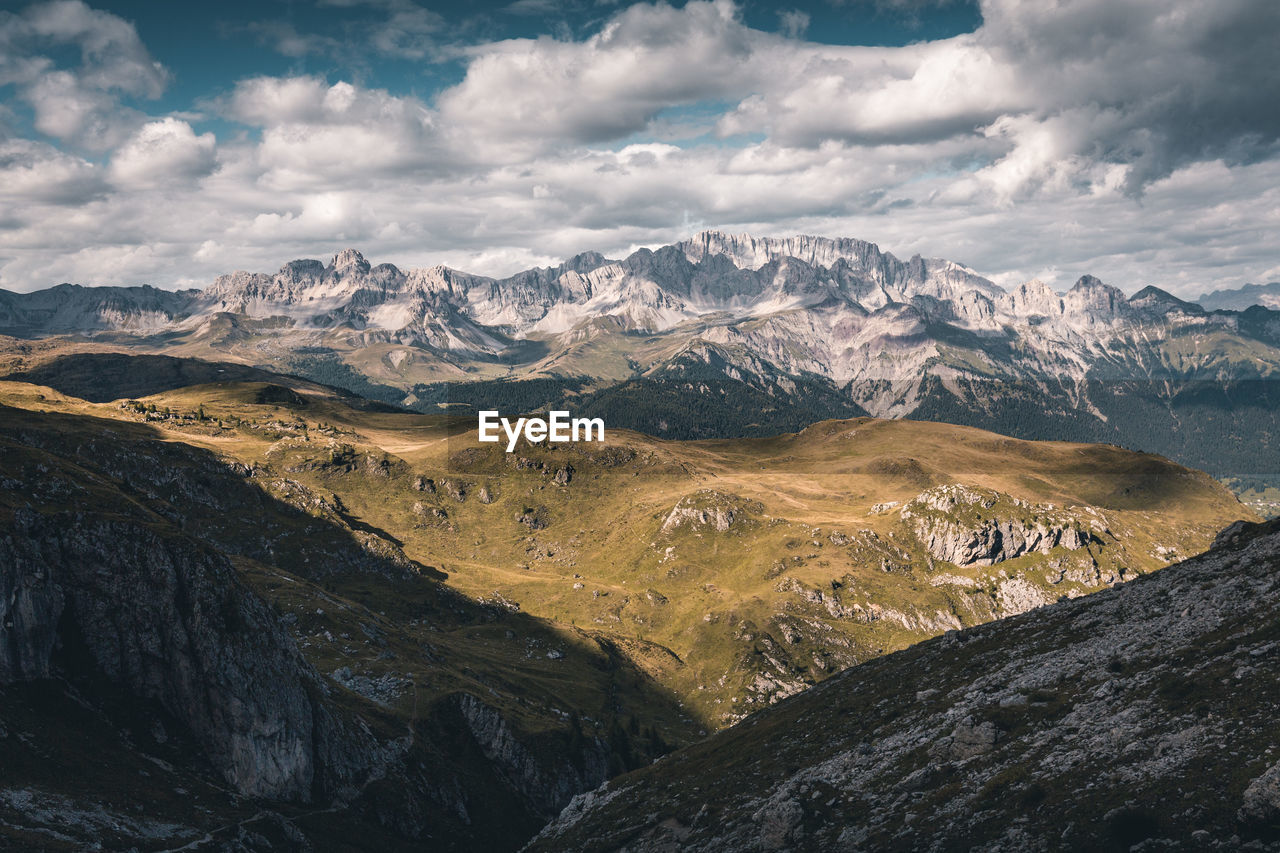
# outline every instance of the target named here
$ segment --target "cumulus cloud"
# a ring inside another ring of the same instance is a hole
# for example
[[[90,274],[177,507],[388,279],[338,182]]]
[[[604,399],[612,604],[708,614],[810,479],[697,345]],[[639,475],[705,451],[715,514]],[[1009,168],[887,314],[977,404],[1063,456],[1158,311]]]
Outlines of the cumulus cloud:
[[[91,163],[79,157],[66,154],[47,144],[21,139],[0,140],[0,202],[12,209],[19,205],[67,205],[80,204],[101,195],[106,188],[99,170]]]
[[[1003,141],[1005,152],[984,175],[1002,200],[1062,181],[1092,183],[1108,163],[1123,167],[1123,188],[1131,195],[1186,164],[1220,157],[1232,162],[1249,162],[1272,154],[1280,133],[1280,114],[1269,104],[1280,85],[1280,66],[1273,61],[1276,32],[1280,32],[1280,6],[1269,0],[1187,0],[1172,6],[1162,0],[1074,0],[1068,3],[1034,3],[1021,0],[983,0],[984,25],[971,35],[879,52],[887,58],[879,71],[866,66],[867,49],[838,53],[814,46],[804,62],[793,62],[722,121],[722,132],[762,131],[787,144],[810,145],[837,138],[857,143],[929,141],[961,134]]]
[[[120,104],[121,96],[154,98],[160,95],[169,77],[165,69],[150,56],[132,24],[115,15],[92,9],[80,0],[58,0],[29,7],[20,14],[0,12],[0,85],[14,86],[33,111],[35,128],[46,135],[92,150],[106,150],[120,143],[142,118],[141,114]],[[66,47],[79,51],[79,64],[60,68],[57,58]]]
[[[1241,163],[1269,154],[1280,135],[1280,114],[1268,103],[1280,86],[1280,66],[1272,60],[1280,7],[1271,0],[1189,0],[1172,8],[1161,0],[1074,0],[1068,4],[985,0],[983,25],[976,33],[899,48],[847,48],[781,39],[746,27],[733,3],[691,2],[684,7],[635,5],[614,17],[598,34],[584,41],[516,40],[476,47],[464,81],[439,99],[442,117],[487,145],[506,136],[547,144],[607,142],[641,132],[666,109],[715,99],[737,103],[717,125],[722,136],[760,132],[787,146],[815,146],[832,139],[861,145],[927,143],[960,135],[968,135],[978,152],[991,150],[983,141],[1002,141],[1003,156],[991,163],[989,188],[1004,199],[1059,180],[1091,181],[1096,163],[1124,166],[1124,189],[1133,194],[1186,163],[1218,157]],[[782,15],[783,31],[792,36],[803,30],[801,17]]]
[[[1221,157],[1230,162],[1248,162],[1270,153],[1280,136],[1280,116],[1270,103],[1280,84],[1280,68],[1274,61],[1276,33],[1280,31],[1280,6],[1268,0],[1190,0],[1173,5],[1157,0],[1129,0],[1123,3],[1083,0],[1068,4],[1031,5],[1009,0],[987,0],[980,43],[997,61],[1016,69],[1022,86],[1042,99],[1031,113],[1044,125],[1065,117],[1092,127],[1092,133],[1080,134],[1071,153],[1093,162],[1122,164],[1126,169],[1125,189],[1133,192],[1187,164]],[[1010,136],[1016,147],[1022,136],[1015,132]]]
[[[73,45],[79,49],[82,62],[79,76],[86,87],[102,90],[116,89],[132,94],[154,97],[160,94],[167,79],[167,73],[160,64],[152,59],[132,24],[113,14],[92,9],[80,0],[58,0],[29,7],[25,13],[9,21],[11,42],[23,40],[45,41],[61,45]]]
[[[215,136],[211,133],[196,135],[189,123],[167,116],[162,120],[150,122],[141,127],[112,157],[110,168],[111,179],[118,185],[128,188],[153,187],[175,187],[210,173],[215,165]]]
[[[742,94],[759,40],[783,40],[750,30],[741,23],[736,6],[726,0],[709,3],[695,0],[679,10],[663,4],[631,6],[611,19],[600,32],[583,42],[567,42],[549,38],[512,40],[474,48],[463,82],[442,94],[438,101],[441,118],[481,146],[522,156],[563,143],[602,143],[644,130],[648,122],[664,109]]]
[[[221,107],[228,117],[262,130],[253,156],[263,172],[262,178],[280,189],[340,185],[350,181],[362,183],[383,174],[408,175],[438,171],[452,162],[441,143],[432,111],[417,98],[393,96],[385,90],[369,89],[342,82],[331,85],[317,76],[283,78],[263,77],[241,81]]]

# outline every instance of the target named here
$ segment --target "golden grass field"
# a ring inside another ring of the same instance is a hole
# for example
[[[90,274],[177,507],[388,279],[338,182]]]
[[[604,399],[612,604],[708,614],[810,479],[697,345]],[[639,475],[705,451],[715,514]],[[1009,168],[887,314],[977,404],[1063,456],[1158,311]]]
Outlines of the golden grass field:
[[[630,658],[702,725],[713,729],[850,665],[942,632],[1016,612],[1010,589],[1051,601],[1084,594],[1202,551],[1229,522],[1255,516],[1214,479],[1151,455],[1105,446],[1020,441],[975,429],[935,423],[862,419],[818,423],[797,434],[765,439],[676,442],[610,429],[604,443],[502,447],[477,442],[474,422],[437,416],[367,411],[315,384],[281,379],[283,383],[219,382],[177,388],[133,399],[93,403],[32,384],[0,381],[0,402],[7,406],[133,422],[162,439],[207,449],[263,471],[254,481],[278,493],[287,480],[339,507],[348,524],[402,548],[404,555],[443,574],[443,583],[467,596],[525,613],[574,638],[602,637]],[[933,558],[900,517],[899,508],[930,487],[956,483],[1007,495],[994,510],[1035,514],[1049,505],[1104,530],[1086,548],[1035,553],[991,565],[955,566]],[[559,661],[541,656],[531,665],[554,680]],[[368,595],[411,598],[414,593],[389,585]],[[375,674],[382,663],[363,662]]]

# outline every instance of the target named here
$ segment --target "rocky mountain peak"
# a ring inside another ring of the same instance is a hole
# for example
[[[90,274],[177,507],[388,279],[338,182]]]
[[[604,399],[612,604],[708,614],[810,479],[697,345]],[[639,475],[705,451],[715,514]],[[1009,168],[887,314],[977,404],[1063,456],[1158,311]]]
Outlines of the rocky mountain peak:
[[[334,271],[342,272],[352,270],[362,273],[367,273],[370,269],[370,265],[359,251],[353,248],[348,248],[339,252],[334,258],[330,266]]]
[[[1027,299],[1036,299],[1040,300],[1045,299],[1056,300],[1059,295],[1054,289],[1040,279],[1033,279],[1018,286],[1012,293]]]
[[[1129,304],[1121,290],[1104,283],[1099,279],[1091,275],[1083,275],[1066,295],[1068,305],[1076,311],[1094,315],[1117,315]]]
[[[1087,291],[1101,289],[1105,290],[1109,288],[1101,280],[1092,275],[1087,274],[1080,277],[1072,288],[1073,291]]]
[[[598,252],[588,251],[576,255],[567,260],[556,269],[561,273],[570,271],[584,273],[611,262]]]
[[[1129,298],[1129,305],[1138,308],[1154,309],[1160,313],[1164,313],[1170,310],[1180,310],[1187,313],[1201,314],[1205,311],[1200,305],[1182,300],[1162,289],[1154,286],[1147,286]]]
[[[320,261],[313,259],[297,259],[288,262],[281,267],[280,274],[293,273],[306,273],[314,275],[322,274],[325,267]]]
[[[809,236],[761,237],[708,230],[678,244],[643,249],[619,260],[584,251],[556,266],[533,268],[497,279],[440,266],[402,270],[386,262],[373,267],[355,247],[321,260],[294,260],[275,273],[239,272],[221,277],[199,293],[65,287],[29,294],[0,294],[0,331],[18,334],[123,331],[151,334],[199,329],[215,314],[277,319],[286,346],[315,346],[314,334],[341,336],[342,345],[369,347],[389,342],[490,361],[534,350],[512,344],[528,336],[599,332],[601,318],[617,320],[625,329],[672,335],[670,351],[699,340],[727,348],[735,377],[818,376],[837,384],[927,375],[936,370],[968,372],[975,363],[1000,364],[999,374],[1020,379],[1042,374],[1080,378],[1095,369],[1100,353],[1124,350],[1124,359],[1111,365],[1124,376],[1165,359],[1160,353],[1191,320],[1208,330],[1259,336],[1270,347],[1280,334],[1280,319],[1257,313],[1240,326],[1237,316],[1202,313],[1158,289],[1149,288],[1133,298],[1087,274],[1064,294],[1037,280],[1005,291],[968,267],[919,253],[902,260],[863,240]],[[904,415],[916,407],[915,397],[902,389],[867,385],[856,405],[876,415]],[[588,374],[601,365],[583,349],[565,356]],[[1012,333],[1021,340],[1015,352],[997,344]],[[1125,335],[1139,324],[1145,337],[1136,342]]]
[[[783,257],[793,257],[816,267],[831,267],[840,259],[845,259],[862,269],[878,266],[884,256],[875,244],[848,238],[835,239],[808,235],[799,235],[783,238],[757,237],[747,234],[733,235],[709,229],[677,245],[693,263],[717,255],[726,255],[740,268],[757,270],[772,260]]]

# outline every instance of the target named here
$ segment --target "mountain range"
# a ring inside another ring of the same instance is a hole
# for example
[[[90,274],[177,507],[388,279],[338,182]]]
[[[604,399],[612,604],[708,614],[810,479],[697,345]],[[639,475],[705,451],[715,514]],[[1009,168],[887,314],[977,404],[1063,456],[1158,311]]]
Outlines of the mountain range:
[[[814,237],[760,238],[707,231],[686,241],[617,260],[590,253],[499,280],[438,266],[404,271],[390,264],[371,265],[357,250],[343,250],[329,262],[294,260],[274,274],[238,272],[220,277],[202,291],[60,286],[30,294],[0,293],[0,332],[22,338],[60,336],[107,346],[244,363],[294,373],[419,410],[501,404],[529,410],[565,402],[618,425],[670,437],[765,435],[835,416],[909,417],[972,424],[1027,438],[1107,441],[1161,453],[1234,481],[1243,492],[1280,485],[1280,473],[1264,461],[1280,434],[1280,397],[1271,381],[1280,369],[1280,313],[1256,304],[1243,310],[1210,310],[1149,286],[1131,296],[1088,275],[1064,293],[1032,280],[1007,291],[960,263],[916,256],[905,262],[865,241]]]
[[[1264,284],[1247,284],[1234,290],[1220,290],[1200,295],[1196,302],[1208,310],[1245,310],[1252,306],[1257,305],[1273,309],[1280,309],[1280,282],[1271,282]]]

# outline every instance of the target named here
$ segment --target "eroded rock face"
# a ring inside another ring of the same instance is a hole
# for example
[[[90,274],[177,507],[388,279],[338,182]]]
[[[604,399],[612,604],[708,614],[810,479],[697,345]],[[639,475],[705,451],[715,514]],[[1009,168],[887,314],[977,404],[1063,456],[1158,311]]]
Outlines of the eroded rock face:
[[[782,850],[788,847],[791,842],[795,840],[805,815],[802,804],[794,799],[784,799],[776,802],[771,801],[751,816],[759,829],[759,848],[766,851]]]
[[[578,792],[597,786],[608,777],[608,749],[598,740],[586,741],[581,755],[569,756],[560,750],[553,756],[539,758],[513,730],[508,722],[497,710],[470,694],[464,693],[456,696],[454,701],[470,732],[487,758],[496,765],[519,792],[528,799],[536,810],[550,817],[564,807]]]
[[[66,513],[51,516],[28,510],[15,511],[11,531],[0,540],[0,590],[9,591],[0,607],[6,628],[0,633],[0,684],[51,676],[55,644],[69,656],[86,655],[101,673],[147,699],[157,700],[191,730],[235,789],[246,795],[308,801],[317,769],[312,743],[319,733],[307,667],[266,606],[243,587],[226,559],[188,540],[161,536],[142,524]]]
[[[42,566],[19,567],[10,536],[0,539],[0,560],[4,560],[4,568],[0,572],[0,684],[44,678],[51,676],[52,653],[57,639],[55,627],[64,605],[62,590],[54,582],[48,569]]]
[[[927,489],[900,510],[901,517],[915,536],[934,558],[962,566],[987,566],[1034,552],[1048,554],[1055,546],[1073,550],[1083,548],[1092,540],[1092,534],[1067,513],[1050,506],[1034,506],[994,491],[957,485],[948,485]]]
[[[1050,603],[1054,600],[1041,588],[1023,578],[1008,578],[997,586],[996,597],[1001,613],[1007,616],[1022,613]]]

